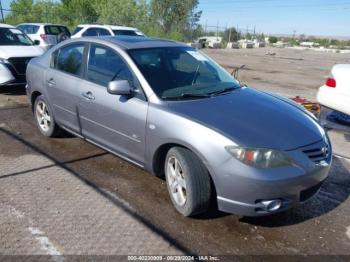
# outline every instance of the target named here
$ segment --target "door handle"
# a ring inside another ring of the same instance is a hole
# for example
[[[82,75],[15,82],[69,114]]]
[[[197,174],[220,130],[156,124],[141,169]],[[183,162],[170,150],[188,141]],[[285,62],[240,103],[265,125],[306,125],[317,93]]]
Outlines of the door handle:
[[[48,85],[52,87],[56,85],[56,84],[54,80],[54,79],[51,78],[51,79],[47,81]]]
[[[86,99],[92,101],[90,100],[95,100],[95,98],[92,93],[93,92],[87,91],[89,92],[83,92],[81,95]]]

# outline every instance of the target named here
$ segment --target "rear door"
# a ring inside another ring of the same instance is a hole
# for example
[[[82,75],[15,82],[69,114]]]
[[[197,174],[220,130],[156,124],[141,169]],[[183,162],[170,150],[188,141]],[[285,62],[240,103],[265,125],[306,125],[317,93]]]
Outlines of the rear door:
[[[142,90],[136,78],[132,73],[127,64],[116,51],[104,46],[95,44],[91,44],[89,52],[85,79],[80,86],[82,96],[79,108],[79,115],[83,136],[104,147],[109,150],[127,157],[131,160],[140,164],[144,164],[144,151],[145,131],[148,103],[143,95]],[[135,88],[136,92],[134,96],[124,96],[112,95],[107,92],[107,86],[110,81],[119,79],[126,80]]]
[[[49,97],[56,121],[61,125],[79,134],[81,130],[78,118],[78,105],[80,98],[80,90],[79,88],[81,84],[84,71],[85,51],[85,43],[72,43],[62,47],[53,53],[50,68],[46,74],[46,78],[47,92]]]

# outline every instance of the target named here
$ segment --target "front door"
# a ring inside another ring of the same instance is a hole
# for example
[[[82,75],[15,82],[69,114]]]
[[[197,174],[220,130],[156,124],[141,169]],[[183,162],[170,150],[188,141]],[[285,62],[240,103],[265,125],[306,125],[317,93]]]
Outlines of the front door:
[[[113,49],[99,45],[91,44],[89,52],[85,80],[80,84],[81,97],[81,101],[79,105],[79,116],[82,128],[82,132],[83,136],[116,153],[120,154],[141,165],[144,163],[145,136],[145,132],[148,104],[144,97],[136,79],[123,59]],[[110,81],[119,79],[128,80],[137,90],[137,94],[131,97],[112,95],[107,92],[107,86]]]

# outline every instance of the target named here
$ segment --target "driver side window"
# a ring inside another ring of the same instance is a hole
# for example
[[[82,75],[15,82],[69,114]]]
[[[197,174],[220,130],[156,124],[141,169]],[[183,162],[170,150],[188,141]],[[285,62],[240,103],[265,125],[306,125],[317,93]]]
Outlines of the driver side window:
[[[115,51],[103,46],[92,44],[90,48],[88,65],[87,72],[87,80],[103,86],[108,86],[109,81],[120,80],[128,80],[132,85],[133,81],[133,76],[130,70],[126,64]]]

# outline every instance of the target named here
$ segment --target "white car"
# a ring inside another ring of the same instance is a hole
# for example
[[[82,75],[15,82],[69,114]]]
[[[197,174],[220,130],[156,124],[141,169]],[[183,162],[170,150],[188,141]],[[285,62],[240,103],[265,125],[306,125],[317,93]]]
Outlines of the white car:
[[[34,42],[42,47],[47,50],[58,43],[59,43],[70,38],[70,33],[67,27],[58,24],[42,23],[24,23],[17,25],[17,28],[21,30],[29,36],[32,40]]]
[[[31,58],[39,56],[43,54],[44,50],[39,46],[35,46],[32,40],[25,34],[20,30],[13,26],[5,24],[0,24],[0,86],[9,85],[13,85],[24,84],[26,80],[25,76],[27,64],[28,64]]]
[[[350,115],[350,64],[339,64],[334,66],[331,72],[331,77],[327,78],[324,86],[320,87],[317,96],[317,100],[321,105],[340,112],[345,114]]]
[[[79,25],[78,25],[72,34],[71,38],[77,38],[87,36],[112,36],[119,35],[138,36],[144,36],[144,34],[136,28],[128,27],[124,26],[106,25],[83,24]]]

